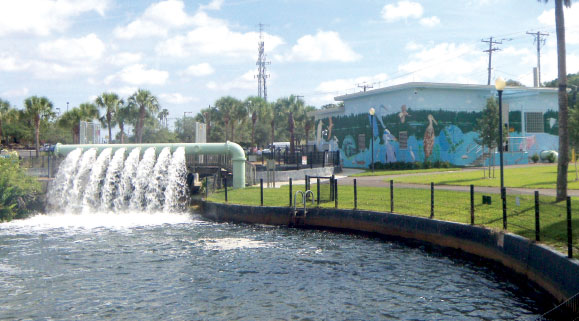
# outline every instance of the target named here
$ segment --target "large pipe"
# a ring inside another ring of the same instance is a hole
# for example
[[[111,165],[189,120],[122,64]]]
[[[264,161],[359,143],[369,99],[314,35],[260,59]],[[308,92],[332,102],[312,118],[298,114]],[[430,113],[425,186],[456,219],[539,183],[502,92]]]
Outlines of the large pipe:
[[[113,152],[121,148],[126,148],[128,151],[139,146],[143,151],[150,147],[154,147],[158,154],[164,147],[169,147],[173,153],[178,147],[184,147],[186,155],[209,154],[227,154],[231,157],[233,164],[233,188],[245,188],[245,162],[246,160],[244,151],[240,145],[229,141],[225,143],[177,143],[155,144],[84,144],[70,145],[56,144],[54,151],[55,156],[65,156],[75,149],[80,148],[84,151],[93,148],[95,148],[99,154],[103,149],[112,148]]]

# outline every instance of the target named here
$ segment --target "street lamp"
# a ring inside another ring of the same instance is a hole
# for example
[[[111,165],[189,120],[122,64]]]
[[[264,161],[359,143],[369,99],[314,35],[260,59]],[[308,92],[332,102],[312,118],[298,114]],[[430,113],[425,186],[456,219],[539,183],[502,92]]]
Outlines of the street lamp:
[[[495,87],[498,92],[499,102],[499,133],[498,144],[500,159],[500,181],[501,195],[503,211],[503,229],[507,229],[506,201],[506,195],[504,185],[503,159],[503,133],[502,110],[502,95],[503,91],[506,86],[506,83],[502,77],[498,77],[495,82]]]
[[[369,113],[371,117],[371,126],[372,130],[371,145],[371,163],[372,171],[374,174],[374,126],[373,117],[374,119],[375,110],[374,108],[370,108],[369,111]]]

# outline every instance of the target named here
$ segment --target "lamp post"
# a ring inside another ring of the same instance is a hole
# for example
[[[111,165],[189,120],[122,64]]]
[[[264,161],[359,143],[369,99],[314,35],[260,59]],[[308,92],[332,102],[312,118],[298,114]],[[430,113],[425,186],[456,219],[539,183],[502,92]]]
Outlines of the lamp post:
[[[503,155],[503,133],[502,110],[502,94],[505,87],[506,83],[502,77],[498,77],[495,82],[495,87],[498,92],[499,102],[499,133],[498,144],[500,159],[500,181],[501,195],[503,211],[503,229],[507,229],[506,201],[506,195],[504,186]]]
[[[373,120],[375,112],[375,110],[374,108],[370,108],[369,111],[369,113],[371,117],[371,126],[372,130],[371,145],[371,163],[372,171],[374,174],[374,125]]]

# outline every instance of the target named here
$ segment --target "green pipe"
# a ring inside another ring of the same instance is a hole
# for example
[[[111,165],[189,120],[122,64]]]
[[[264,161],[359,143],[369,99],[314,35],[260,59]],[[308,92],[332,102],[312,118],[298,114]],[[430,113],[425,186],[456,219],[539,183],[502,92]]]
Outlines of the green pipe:
[[[244,151],[240,145],[229,141],[225,143],[177,143],[155,144],[84,144],[70,145],[56,144],[54,151],[55,156],[64,156],[76,149],[80,147],[83,151],[93,148],[95,148],[99,154],[103,149],[111,148],[113,152],[121,148],[126,148],[128,151],[140,146],[142,152],[151,147],[155,147],[157,155],[164,147],[169,147],[173,153],[177,148],[182,147],[185,149],[185,154],[190,155],[207,154],[227,154],[231,157],[233,164],[233,188],[245,188],[245,162],[246,160]]]

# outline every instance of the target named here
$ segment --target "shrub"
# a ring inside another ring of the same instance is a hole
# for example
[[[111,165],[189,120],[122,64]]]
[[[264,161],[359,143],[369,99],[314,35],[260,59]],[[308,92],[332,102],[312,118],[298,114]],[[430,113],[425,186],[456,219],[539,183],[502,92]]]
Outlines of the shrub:
[[[546,158],[548,159],[546,160],[550,163],[554,163],[555,161],[555,157],[554,153],[549,153]]]
[[[28,212],[27,205],[37,200],[40,189],[40,185],[34,177],[28,176],[20,166],[17,156],[12,156],[5,158],[0,156],[0,222],[5,221],[9,221],[15,218],[21,218]]]
[[[531,161],[532,159],[533,163],[537,163],[539,160],[539,155],[536,153],[531,156]]]

